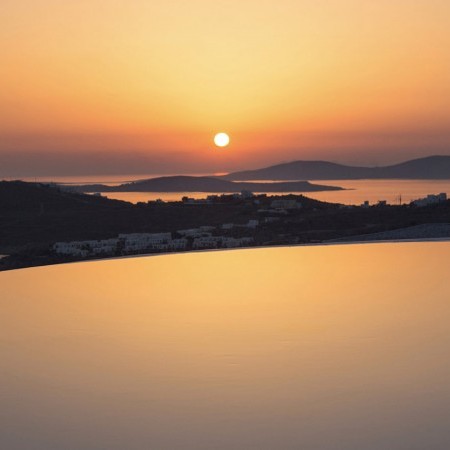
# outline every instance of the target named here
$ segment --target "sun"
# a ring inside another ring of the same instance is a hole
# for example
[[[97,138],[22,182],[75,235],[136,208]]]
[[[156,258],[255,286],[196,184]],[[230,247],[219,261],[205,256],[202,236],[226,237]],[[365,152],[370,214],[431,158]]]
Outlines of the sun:
[[[225,147],[229,145],[230,141],[228,134],[222,132],[217,134],[216,134],[214,138],[214,142],[217,147]]]

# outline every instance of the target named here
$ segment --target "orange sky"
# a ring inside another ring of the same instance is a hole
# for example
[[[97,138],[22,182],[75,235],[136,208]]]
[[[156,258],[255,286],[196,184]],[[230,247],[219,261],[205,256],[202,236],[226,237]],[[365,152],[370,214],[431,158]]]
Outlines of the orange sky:
[[[0,9],[0,176],[50,172],[54,174],[91,173],[140,173],[223,171],[294,159],[325,159],[353,163],[379,164],[432,153],[450,154],[450,2],[446,0],[276,0],[183,1],[157,0],[76,0],[3,0]],[[233,142],[227,150],[216,150],[211,143],[216,131],[227,131]]]

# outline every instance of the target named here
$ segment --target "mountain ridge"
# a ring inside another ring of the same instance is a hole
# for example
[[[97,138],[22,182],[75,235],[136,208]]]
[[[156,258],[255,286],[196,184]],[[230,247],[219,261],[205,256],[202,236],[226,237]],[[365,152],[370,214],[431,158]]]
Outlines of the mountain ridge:
[[[450,156],[442,155],[435,155],[426,157],[409,160],[392,165],[375,167],[352,166],[326,161],[308,161],[301,160],[278,164],[258,169],[234,172],[220,177],[222,179],[233,181],[256,180],[306,180],[310,181],[317,180],[374,179],[450,179]]]

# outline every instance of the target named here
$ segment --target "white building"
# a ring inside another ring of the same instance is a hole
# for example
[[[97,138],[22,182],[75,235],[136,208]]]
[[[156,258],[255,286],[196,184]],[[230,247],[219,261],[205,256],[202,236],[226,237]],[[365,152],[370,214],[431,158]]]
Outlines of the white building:
[[[439,193],[441,194],[433,195],[435,194],[430,194],[425,198],[419,199],[412,202],[410,203],[416,206],[421,207],[439,203],[444,202],[447,200],[447,194],[445,193]]]
[[[222,247],[229,248],[233,248],[240,247],[241,245],[240,240],[235,238],[229,237],[224,237],[222,240]]]
[[[249,244],[253,242],[253,238],[249,238],[245,237],[243,238],[239,238],[223,237],[222,240],[222,247],[227,248],[236,248],[244,246]]]
[[[170,248],[170,244],[168,243],[161,243],[157,244],[153,244],[149,250],[153,250],[168,251]]]
[[[58,242],[54,244],[52,248],[54,252],[61,255],[82,256],[86,256],[90,253],[88,249],[83,247],[81,242],[77,242]]]
[[[119,238],[123,243],[123,250],[126,252],[132,252],[139,251],[156,249],[161,250],[165,248],[164,245],[168,245],[168,242],[172,240],[172,233],[134,233],[132,234],[119,234]]]
[[[89,245],[92,254],[97,255],[103,255],[101,254],[107,255],[114,254],[117,250],[119,239],[113,239],[95,241],[91,241]]]
[[[212,236],[211,235],[211,233],[202,229],[203,227],[201,228],[189,229],[183,230],[179,230],[176,232],[182,236],[193,238],[208,237]],[[210,227],[206,227],[204,227],[209,229]],[[213,230],[214,228],[215,227],[211,227]]]
[[[179,239],[174,239],[168,242],[169,249],[172,250],[185,250],[187,247],[187,243],[188,243],[187,239],[183,238]]]
[[[55,253],[62,255],[67,255],[81,257],[86,257],[89,255],[110,255],[116,253],[119,240],[117,239],[110,239],[106,240],[75,241],[69,242],[58,242],[54,244],[52,248]]]
[[[132,233],[130,234],[119,234],[119,239],[131,242],[133,241],[138,242],[144,242],[144,241],[156,243],[162,243],[173,238],[171,233]]]
[[[192,246],[193,249],[216,248],[217,248],[220,242],[222,241],[222,237],[211,236],[209,237],[201,237],[194,239]]]

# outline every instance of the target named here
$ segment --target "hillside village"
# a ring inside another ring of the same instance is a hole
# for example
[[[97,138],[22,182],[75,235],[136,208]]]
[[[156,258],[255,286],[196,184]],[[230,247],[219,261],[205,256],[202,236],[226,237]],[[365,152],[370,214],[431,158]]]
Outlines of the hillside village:
[[[302,203],[294,199],[277,198],[268,202],[268,207],[257,209],[258,219],[251,219],[245,224],[225,223],[220,226],[203,225],[197,228],[185,229],[178,230],[174,232],[120,234],[115,238],[100,240],[91,240],[64,242],[56,242],[52,247],[52,252],[57,255],[81,258],[115,256],[147,253],[198,250],[202,249],[235,248],[250,246],[256,242],[253,236],[234,237],[230,235],[231,230],[254,230],[263,223],[272,223],[280,220],[280,216],[286,216],[290,211],[302,208]],[[254,205],[261,206],[266,195],[255,196],[252,192],[243,190],[240,194],[222,195],[210,195],[203,199],[183,198],[182,202],[187,205],[212,205],[216,203],[238,200],[252,201]],[[160,199],[150,203],[164,203]]]
[[[63,242],[58,242],[53,245],[52,249],[55,254],[60,255],[84,258],[91,257],[101,257],[127,255],[145,253],[196,250],[204,249],[227,248],[236,248],[251,245],[255,240],[251,237],[245,237],[237,238],[219,235],[213,235],[211,231],[216,227],[203,226],[197,229],[179,230],[175,238],[170,232],[164,233],[143,233],[121,234],[116,238],[101,240],[94,240]]]
[[[146,253],[173,252],[205,249],[236,248],[250,246],[255,244],[254,236],[236,237],[228,236],[223,234],[237,228],[255,230],[260,226],[260,220],[252,219],[242,225],[230,223],[224,223],[220,227],[204,225],[197,228],[178,230],[176,232],[119,234],[116,238],[101,240],[92,240],[65,242],[57,242],[52,247],[52,251],[57,255],[79,258],[119,256]],[[301,209],[302,205],[298,200],[277,198],[271,201],[269,207],[258,209],[256,213],[265,215],[263,223],[271,223],[279,221],[281,216],[289,215],[289,211]],[[182,201],[187,204],[212,204],[229,197],[236,199],[254,199],[255,204],[260,205],[260,200],[255,198],[254,194],[248,191],[244,191],[240,194],[224,195],[211,195],[204,199],[196,199],[184,197]],[[448,198],[444,192],[437,195],[431,194],[424,198],[413,201],[410,206],[422,207],[445,202]],[[380,201],[374,206],[383,207],[387,206],[386,201]],[[367,200],[360,206],[364,208],[372,207]]]
[[[409,204],[391,205],[382,200],[372,205],[368,202],[353,206],[321,202],[301,195],[280,195],[255,194],[245,190],[240,193],[210,195],[202,199],[184,197],[182,201],[166,202],[159,200],[135,204],[106,198],[102,196],[72,193],[53,185],[18,182],[0,182],[0,254],[9,256],[0,259],[0,270],[89,259],[145,254],[192,251],[208,249],[227,249],[254,246],[291,245],[351,239],[355,236],[369,236],[426,224],[444,224],[450,222],[450,204],[445,193],[428,195]],[[429,228],[424,235],[432,237],[438,232],[440,238],[447,228]]]

